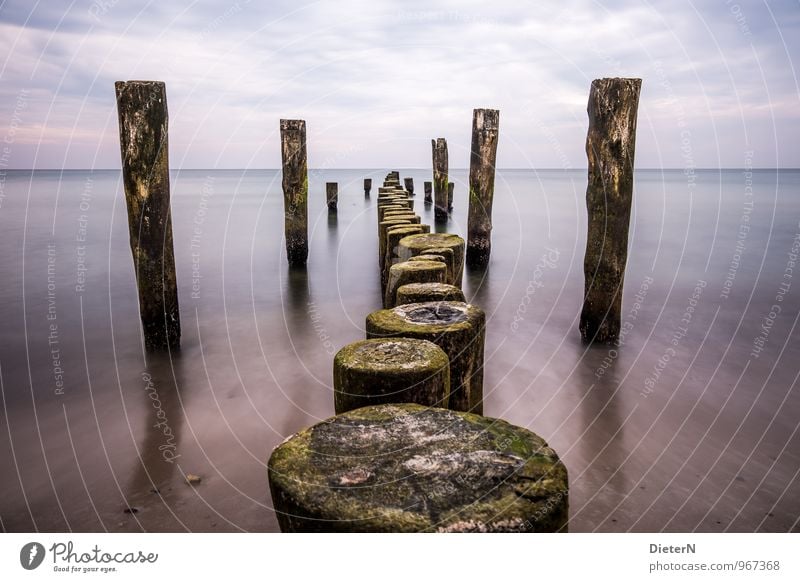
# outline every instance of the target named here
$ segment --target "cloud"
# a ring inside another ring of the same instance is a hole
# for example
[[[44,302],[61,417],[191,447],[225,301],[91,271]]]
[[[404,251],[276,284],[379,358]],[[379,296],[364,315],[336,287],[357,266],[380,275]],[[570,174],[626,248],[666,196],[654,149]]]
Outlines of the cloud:
[[[504,167],[581,167],[585,165],[586,100],[591,79],[603,76],[636,76],[644,78],[637,145],[638,167],[681,167],[681,127],[690,128],[697,166],[741,166],[746,150],[755,150],[755,166],[800,167],[800,106],[795,67],[800,24],[796,3],[772,3],[768,6],[655,1],[601,2],[570,0],[532,4],[501,0],[494,2],[380,2],[361,0],[334,2],[183,2],[140,5],[113,0],[76,1],[71,7],[14,0],[0,7],[0,54],[7,55],[0,67],[0,139],[16,123],[11,163],[15,167],[120,167],[113,81],[138,78],[166,80],[171,120],[171,163],[177,167],[278,167],[278,119],[298,116],[308,120],[310,165],[327,162],[338,167],[424,167],[430,164],[430,137],[448,137],[452,166],[467,166],[472,108],[493,107],[501,109],[501,139],[497,162]],[[20,94],[26,105],[19,111]]]

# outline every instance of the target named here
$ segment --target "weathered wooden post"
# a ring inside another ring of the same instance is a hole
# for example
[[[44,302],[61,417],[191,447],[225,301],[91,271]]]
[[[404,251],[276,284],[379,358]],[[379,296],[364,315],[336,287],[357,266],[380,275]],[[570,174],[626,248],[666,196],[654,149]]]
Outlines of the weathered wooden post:
[[[566,531],[568,520],[568,473],[555,451],[540,437],[526,429],[498,419],[409,403],[361,407],[324,421],[287,438],[273,452],[268,463],[269,488],[281,532],[506,532],[510,533]]]
[[[329,211],[337,211],[338,195],[338,182],[326,182],[326,196],[327,204]]]
[[[385,340],[364,340],[347,345],[338,352],[334,359],[334,401],[336,414],[370,405],[411,402],[427,406],[448,407],[450,382],[449,358],[435,343],[409,338],[394,338]]]
[[[306,124],[304,120],[292,120],[280,119],[280,126],[282,149],[282,183],[284,196],[285,232],[287,255],[289,264],[295,266],[301,266],[306,264],[308,253],[307,226],[307,202],[308,188],[307,165],[306,136]]]
[[[448,262],[448,278],[446,282],[461,288],[462,284],[464,261],[464,240],[458,235],[446,233],[428,233],[423,236],[410,236],[406,239],[398,241],[397,257],[402,261],[408,261],[411,257],[423,254],[441,254]]]
[[[448,153],[446,140],[443,138],[438,138],[432,141],[433,173],[434,203],[434,212],[435,222],[440,223],[447,223],[448,193]]]
[[[412,197],[414,194],[414,187],[413,178],[411,177],[406,177],[405,179],[404,177],[404,183],[405,189]]]
[[[396,297],[396,305],[404,305],[412,303],[421,303],[439,301],[457,301],[464,302],[465,298],[463,292],[458,288],[452,285],[441,283],[411,283],[400,286],[397,290]]]
[[[372,179],[366,178],[368,179],[364,179],[364,188],[365,196],[369,196],[371,191],[372,183]]]
[[[366,338],[408,337],[432,341],[441,347],[450,358],[451,386],[449,407],[454,410],[465,411],[483,414],[483,373],[485,328],[485,314],[479,307],[470,304],[458,302],[438,302],[405,304],[397,307],[373,312],[366,319]]]
[[[424,200],[427,204],[428,203],[432,202],[432,182],[428,181],[424,181]]]
[[[432,260],[425,261],[410,261],[397,263],[390,267],[383,303],[384,308],[391,308],[397,306],[397,289],[405,284],[416,283],[444,283],[447,269],[445,263]]]
[[[140,314],[146,348],[155,350],[179,347],[181,332],[172,232],[168,154],[168,113],[165,83],[153,81],[115,82],[119,124],[123,179],[128,216],[130,242],[138,290]]]
[[[494,191],[496,156],[499,131],[499,111],[492,109],[475,109],[473,113],[472,136],[469,179],[469,195],[467,261],[470,266],[483,266],[488,263],[491,249],[492,209]]]
[[[641,79],[621,78],[605,78],[592,81],[588,105],[589,126],[586,144],[588,163],[587,210],[588,214],[588,228],[586,252],[584,261],[585,297],[580,322],[580,331],[584,341],[613,342],[618,338],[621,320],[621,302],[627,256],[628,235],[633,192],[635,140]]]
[[[447,205],[447,212],[451,212],[453,208],[454,188],[455,184],[452,182],[448,182]]]

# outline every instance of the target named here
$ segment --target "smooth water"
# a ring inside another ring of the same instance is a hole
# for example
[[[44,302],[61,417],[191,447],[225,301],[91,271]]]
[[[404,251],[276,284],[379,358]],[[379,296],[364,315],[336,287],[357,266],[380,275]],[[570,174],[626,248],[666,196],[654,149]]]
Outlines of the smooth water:
[[[287,436],[333,414],[332,359],[339,347],[364,337],[364,317],[380,306],[374,200],[387,169],[310,171],[308,270],[288,270],[282,239],[282,198],[279,171],[185,171],[173,173],[173,221],[183,334],[180,352],[156,357],[143,351],[120,173],[116,171],[9,171],[0,177],[0,322],[0,377],[2,381],[0,516],[3,530],[146,531],[276,531],[265,467],[271,450]],[[585,238],[585,170],[504,170],[497,173],[492,259],[486,271],[465,273],[464,288],[469,300],[486,310],[485,413],[535,430],[560,453],[570,473],[571,531],[788,531],[800,528],[800,397],[796,388],[800,359],[796,327],[800,310],[800,274],[792,259],[800,247],[800,171],[637,171],[623,312],[624,342],[618,347],[585,347],[578,336]],[[455,210],[446,231],[466,235],[467,171],[454,170]],[[416,185],[415,210],[432,225],[432,209],[423,205],[423,180],[430,180],[429,170],[406,170]],[[339,182],[339,213],[330,216],[325,206],[324,181]],[[373,177],[373,199],[363,197],[362,179]],[[202,476],[195,488],[183,481],[188,472]]]

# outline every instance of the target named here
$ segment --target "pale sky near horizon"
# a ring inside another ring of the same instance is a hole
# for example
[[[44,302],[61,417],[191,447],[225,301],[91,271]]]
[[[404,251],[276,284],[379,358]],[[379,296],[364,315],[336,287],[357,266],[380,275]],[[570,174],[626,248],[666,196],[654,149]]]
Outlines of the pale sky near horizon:
[[[637,137],[636,167],[742,167],[749,158],[754,167],[800,167],[800,93],[796,63],[800,56],[800,1],[775,2],[654,0],[519,2],[342,0],[335,2],[228,0],[222,2],[98,0],[50,1],[13,0],[0,3],[0,168],[116,168],[120,166],[114,80],[149,79],[166,81],[170,114],[170,163],[173,168],[279,168],[279,118],[306,118],[308,125],[309,166],[317,168],[429,167],[432,137],[447,137],[451,167],[467,167],[473,107],[500,109],[499,168],[585,168],[586,104],[591,79],[612,75],[643,78]]]

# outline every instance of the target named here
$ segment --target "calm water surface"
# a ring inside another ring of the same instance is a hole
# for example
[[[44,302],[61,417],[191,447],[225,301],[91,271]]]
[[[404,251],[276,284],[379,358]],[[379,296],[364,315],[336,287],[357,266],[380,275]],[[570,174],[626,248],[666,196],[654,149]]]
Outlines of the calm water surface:
[[[0,372],[3,413],[0,417],[0,525],[3,530],[92,531],[276,531],[265,464],[273,447],[293,433],[333,414],[332,357],[341,346],[364,337],[365,315],[380,307],[375,215],[376,188],[388,170],[311,171],[309,212],[310,252],[307,270],[289,270],[285,258],[279,171],[185,171],[173,173],[173,222],[183,330],[181,351],[160,357],[143,352],[119,171],[6,172],[0,207]],[[692,179],[680,171],[637,171],[623,312],[624,342],[618,348],[584,346],[578,336],[585,226],[585,171],[503,170],[497,173],[492,260],[487,270],[466,272],[464,286],[468,299],[486,310],[485,413],[529,428],[544,437],[562,456],[570,474],[571,531],[797,531],[800,514],[800,398],[798,394],[800,274],[792,260],[800,244],[800,171],[701,171]],[[446,231],[466,235],[467,171],[455,170],[455,209]],[[422,183],[431,179],[427,170],[405,170],[418,187],[415,209],[431,225],[433,210],[422,203]],[[339,211],[330,216],[325,206],[324,181],[339,182]],[[373,177],[373,199],[363,197],[362,178]],[[187,472],[203,477],[197,488],[184,484]]]

